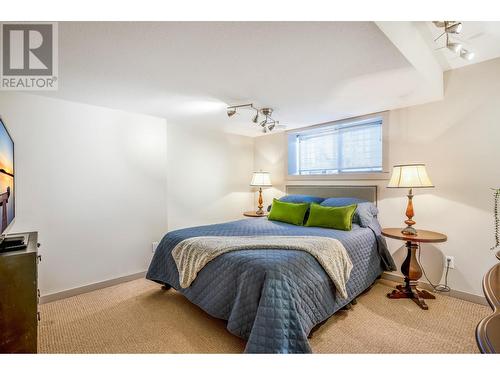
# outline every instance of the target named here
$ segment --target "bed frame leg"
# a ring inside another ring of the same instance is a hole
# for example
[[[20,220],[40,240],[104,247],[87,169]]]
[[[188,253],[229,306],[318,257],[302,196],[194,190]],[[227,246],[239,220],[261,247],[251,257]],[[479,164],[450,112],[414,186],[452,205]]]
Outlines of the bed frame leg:
[[[171,285],[170,285],[166,283],[165,284],[161,286],[161,289],[166,291],[172,288]]]
[[[345,305],[342,309],[343,310],[350,310],[352,307],[352,303],[349,303]]]

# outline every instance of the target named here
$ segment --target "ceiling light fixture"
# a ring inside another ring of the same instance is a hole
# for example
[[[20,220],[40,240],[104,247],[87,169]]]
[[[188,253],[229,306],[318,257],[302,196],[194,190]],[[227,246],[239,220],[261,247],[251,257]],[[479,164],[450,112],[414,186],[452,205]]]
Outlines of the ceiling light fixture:
[[[449,21],[445,21],[446,25],[445,28],[445,32],[454,34],[458,34],[461,32],[463,25],[461,22]]]
[[[256,115],[253,117],[252,122],[257,123],[258,123],[259,116],[259,112],[257,111]]]
[[[460,53],[462,49],[462,45],[460,43],[456,43],[452,42],[447,44],[447,48],[451,51],[458,54],[459,53]]]
[[[468,61],[472,60],[474,58],[475,54],[472,52],[464,49],[461,43],[450,41],[450,37],[461,33],[463,27],[463,23],[458,21],[433,21],[434,25],[439,28],[443,28],[444,30],[434,41],[438,41],[441,37],[446,36],[446,45],[447,49],[456,54],[462,58]]]
[[[264,133],[274,130],[279,123],[279,122],[275,120],[271,117],[274,109],[266,107],[261,109],[254,107],[252,103],[248,104],[231,106],[227,107],[227,113],[228,117],[230,117],[237,113],[237,109],[246,109],[255,110],[256,112],[255,116],[252,117],[252,122],[259,125]],[[259,123],[259,117],[261,114],[265,118]],[[279,128],[283,128],[282,126]]]
[[[460,52],[460,57],[461,57],[466,60],[469,61],[473,59],[475,55],[474,52],[469,51],[465,49],[462,49]]]

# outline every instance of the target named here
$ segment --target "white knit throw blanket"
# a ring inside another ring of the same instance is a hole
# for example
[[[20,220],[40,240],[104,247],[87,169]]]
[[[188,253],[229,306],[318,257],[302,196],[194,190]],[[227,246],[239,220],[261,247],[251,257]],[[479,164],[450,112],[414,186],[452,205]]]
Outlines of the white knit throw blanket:
[[[352,263],[345,248],[339,240],[325,237],[309,236],[207,236],[203,237],[195,237],[184,240],[177,244],[172,253],[173,258],[179,272],[180,287],[185,288],[190,286],[198,274],[208,262],[225,253],[238,250],[258,249],[301,250],[309,253],[317,260],[334,283],[337,292],[342,298],[347,298],[346,284],[352,269]]]

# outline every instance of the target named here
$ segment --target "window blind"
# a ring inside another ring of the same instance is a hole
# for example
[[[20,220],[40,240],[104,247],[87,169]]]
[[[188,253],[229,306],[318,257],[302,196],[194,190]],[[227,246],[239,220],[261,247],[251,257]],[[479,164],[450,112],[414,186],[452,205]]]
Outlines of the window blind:
[[[348,172],[373,172],[382,171],[382,121],[378,119],[371,122],[360,124],[350,124],[339,126],[330,126],[296,134],[296,174],[304,175],[319,174],[330,174]]]

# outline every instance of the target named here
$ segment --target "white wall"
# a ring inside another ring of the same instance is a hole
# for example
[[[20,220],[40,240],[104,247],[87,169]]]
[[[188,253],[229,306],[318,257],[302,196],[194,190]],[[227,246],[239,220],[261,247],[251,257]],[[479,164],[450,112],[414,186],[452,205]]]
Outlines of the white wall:
[[[500,75],[500,58],[452,71],[445,72],[445,96],[443,101],[391,111],[389,123],[389,165],[410,162],[424,162],[436,189],[415,189],[416,195],[414,199],[417,227],[442,232],[448,235],[448,242],[434,245],[424,245],[422,249],[422,263],[432,281],[437,282],[443,274],[443,254],[455,256],[456,269],[450,271],[449,283],[453,289],[482,296],[481,280],[484,274],[496,261],[493,253],[489,250],[493,243],[493,204],[491,187],[500,187]],[[285,169],[286,148],[285,135],[281,133],[255,139],[255,167],[273,171],[273,182],[279,190],[267,191],[267,204],[272,195],[280,196],[286,182]],[[403,225],[406,198],[404,189],[386,189],[387,181],[322,181],[323,184],[377,184],[379,188],[379,204],[381,225],[389,227]],[[405,252],[399,241],[389,240],[390,247],[399,265],[404,258]]]
[[[286,133],[280,132],[282,133],[272,133],[268,135],[255,138],[254,145],[254,166],[256,170],[262,169],[262,170],[270,172],[271,180],[273,186],[270,188],[263,189],[264,206],[266,210],[268,205],[272,203],[272,198],[278,198],[284,194],[286,182],[286,166],[287,150]]]
[[[253,209],[253,196],[249,185],[253,169],[253,139],[249,137],[226,134],[222,132],[203,128],[203,124],[188,126],[168,123],[168,216],[169,230],[198,225],[209,224],[243,218],[242,211]]]
[[[151,242],[160,238],[167,229],[166,174],[166,122],[162,119],[65,101],[23,94],[2,92],[0,96],[0,113],[15,143],[16,218],[11,232],[38,231],[43,260],[39,268],[39,284],[43,295],[143,271],[147,268],[151,255]]]

